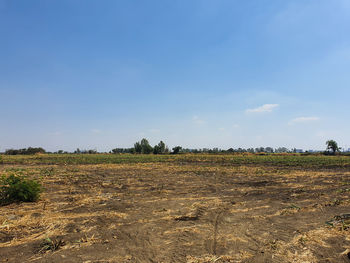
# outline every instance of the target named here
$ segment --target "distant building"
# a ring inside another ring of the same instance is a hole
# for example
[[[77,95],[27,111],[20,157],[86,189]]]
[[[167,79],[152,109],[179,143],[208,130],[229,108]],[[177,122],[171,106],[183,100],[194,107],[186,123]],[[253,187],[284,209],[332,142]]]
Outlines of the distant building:
[[[295,152],[298,153],[303,153],[303,149],[295,149]]]

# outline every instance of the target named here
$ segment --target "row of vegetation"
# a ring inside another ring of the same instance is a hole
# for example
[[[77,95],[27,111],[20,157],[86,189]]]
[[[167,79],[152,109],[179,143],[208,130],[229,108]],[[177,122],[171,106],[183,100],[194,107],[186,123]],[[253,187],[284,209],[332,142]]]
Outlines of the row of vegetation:
[[[29,155],[41,153],[45,153],[46,152],[43,148],[39,147],[35,148],[31,147],[27,148],[19,149],[9,149],[5,151],[5,154],[8,155]]]
[[[285,147],[280,147],[275,149],[271,147],[266,147],[250,148],[246,149],[242,148],[233,149],[235,148],[230,148],[226,150],[216,148],[208,149],[210,148],[196,149],[183,148],[180,146],[173,147],[171,152],[163,141],[161,141],[156,145],[152,147],[147,139],[144,138],[140,141],[135,143],[134,147],[128,148],[116,148],[111,150],[110,153],[118,154],[122,153],[139,154],[163,154],[196,153],[295,153],[300,152],[296,149],[289,149]],[[29,148],[19,149],[9,149],[5,151],[5,155],[28,155],[44,153],[51,153],[46,151],[40,147],[36,148],[30,147]],[[326,141],[327,146],[326,151],[322,152],[325,154],[334,154],[340,152],[341,148],[339,148],[337,142],[333,140]],[[92,149],[88,150],[80,150],[79,148],[72,153],[79,154],[94,154],[98,153],[97,150]],[[69,152],[61,150],[53,153],[60,154],[68,154]]]

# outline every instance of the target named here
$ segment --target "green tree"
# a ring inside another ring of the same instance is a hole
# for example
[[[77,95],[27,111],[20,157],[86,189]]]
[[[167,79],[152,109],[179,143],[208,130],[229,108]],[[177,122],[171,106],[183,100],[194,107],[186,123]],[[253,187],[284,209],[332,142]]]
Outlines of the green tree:
[[[153,148],[153,154],[160,154],[160,150],[158,146],[159,145],[155,145]]]
[[[138,154],[142,153],[142,147],[140,142],[136,142],[134,145],[134,149],[135,153],[139,153]]]
[[[149,143],[147,139],[143,138],[140,143],[141,147],[142,150],[141,150],[143,154],[148,154],[152,153],[153,149],[151,145]]]
[[[179,152],[183,149],[182,148],[181,146],[177,146],[172,149],[174,151],[171,153],[176,154],[181,153]]]
[[[265,152],[269,153],[273,153],[274,151],[275,150],[271,147],[266,147],[265,150]]]
[[[165,143],[162,141],[161,141],[156,145],[154,146],[153,151],[154,154],[162,154],[166,153],[167,149]]]
[[[20,154],[27,155],[33,155],[39,153],[44,153],[46,152],[43,148],[39,147],[35,148],[31,147],[27,148],[21,149],[9,149],[5,151],[5,154],[8,155],[16,155]]]
[[[164,142],[162,141],[160,141],[158,145],[159,149],[160,149],[160,153],[163,153],[161,154],[165,153],[166,149],[166,146]]]
[[[81,151],[78,147],[74,152],[74,153],[79,154],[81,153]]]
[[[276,149],[275,152],[278,153],[285,153],[289,152],[288,148],[284,147],[280,147]]]
[[[331,150],[333,154],[334,154],[339,151],[340,147],[339,149],[337,142],[334,140],[329,140],[326,142],[327,148],[326,150],[328,151]]]

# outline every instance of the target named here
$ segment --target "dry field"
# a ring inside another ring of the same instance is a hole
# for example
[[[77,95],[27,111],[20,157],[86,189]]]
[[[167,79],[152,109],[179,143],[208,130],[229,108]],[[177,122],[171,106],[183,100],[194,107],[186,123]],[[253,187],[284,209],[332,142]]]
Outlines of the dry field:
[[[87,263],[128,262],[330,262],[349,262],[350,242],[350,209],[350,157],[298,156],[274,156],[192,155],[148,157],[116,155],[70,156],[44,156],[31,157],[15,156],[4,156],[0,169],[0,174],[28,175],[41,181],[45,189],[39,202],[12,204],[0,207],[0,262],[83,262]]]

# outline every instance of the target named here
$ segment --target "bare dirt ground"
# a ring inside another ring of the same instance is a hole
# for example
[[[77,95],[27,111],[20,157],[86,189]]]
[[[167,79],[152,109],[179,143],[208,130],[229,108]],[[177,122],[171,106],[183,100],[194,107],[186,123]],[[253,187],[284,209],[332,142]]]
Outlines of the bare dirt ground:
[[[41,179],[45,189],[39,202],[14,204],[0,207],[0,262],[83,262],[87,263],[128,262],[317,262],[350,262],[348,255],[350,251],[350,232],[348,218],[339,216],[350,213],[350,168],[320,170],[308,170],[262,166],[231,166],[188,164],[150,163],[139,164],[63,165],[34,165],[2,165],[1,171],[17,170]]]

